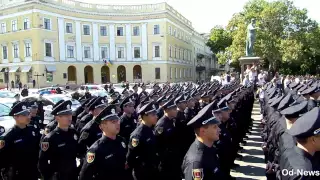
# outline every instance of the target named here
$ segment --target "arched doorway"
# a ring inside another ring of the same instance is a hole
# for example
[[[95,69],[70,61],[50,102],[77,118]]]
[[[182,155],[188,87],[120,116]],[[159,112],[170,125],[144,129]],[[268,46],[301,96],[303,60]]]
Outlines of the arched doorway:
[[[138,81],[142,79],[142,70],[140,65],[135,65],[133,68],[133,78],[136,82],[138,79]]]
[[[67,70],[68,78],[68,82],[75,83],[75,85],[77,80],[76,73],[76,67],[74,66],[69,66]]]
[[[118,66],[117,71],[117,78],[119,83],[123,81],[126,81],[126,69],[123,65],[119,65],[121,66]]]
[[[93,68],[90,66],[86,66],[84,69],[85,82],[87,85],[87,83],[91,84],[94,83],[93,72]]]
[[[101,83],[106,84],[104,83],[110,82],[110,71],[108,66],[102,66],[101,69]]]

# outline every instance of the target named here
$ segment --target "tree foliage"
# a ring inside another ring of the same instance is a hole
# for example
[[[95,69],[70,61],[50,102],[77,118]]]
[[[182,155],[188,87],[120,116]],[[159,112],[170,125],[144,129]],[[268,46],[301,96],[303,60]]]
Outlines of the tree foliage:
[[[252,18],[256,19],[257,32],[256,35],[256,41],[254,49],[256,56],[260,56],[265,60],[264,64],[269,66],[269,70],[279,70],[284,73],[296,74],[303,73],[315,73],[316,69],[320,64],[319,60],[320,54],[320,44],[319,40],[320,36],[320,30],[316,21],[313,20],[308,17],[306,9],[300,9],[294,6],[293,2],[288,0],[269,1],[263,0],[252,0],[247,3],[241,12],[234,14],[230,20],[226,29],[214,27],[212,31],[210,39],[208,43],[214,53],[219,53],[218,57],[223,59],[218,61],[224,63],[226,57],[224,52],[228,51],[233,61],[237,61],[240,57],[245,55],[245,42],[247,33],[246,29]],[[228,47],[226,36],[233,41]],[[289,69],[296,70],[291,72]]]

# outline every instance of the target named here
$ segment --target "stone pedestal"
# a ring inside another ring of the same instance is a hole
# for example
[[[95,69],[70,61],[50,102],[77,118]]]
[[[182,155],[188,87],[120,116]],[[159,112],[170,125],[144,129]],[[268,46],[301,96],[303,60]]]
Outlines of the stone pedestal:
[[[241,81],[242,81],[244,77],[244,73],[246,69],[247,64],[248,65],[253,65],[251,64],[255,63],[259,64],[263,59],[260,57],[243,57],[239,58],[239,59],[241,70]]]

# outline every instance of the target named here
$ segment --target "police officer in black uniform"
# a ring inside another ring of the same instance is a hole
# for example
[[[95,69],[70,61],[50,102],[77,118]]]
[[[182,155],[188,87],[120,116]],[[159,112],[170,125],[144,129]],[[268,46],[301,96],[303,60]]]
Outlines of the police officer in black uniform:
[[[125,141],[122,137],[118,136],[120,129],[120,119],[117,115],[114,105],[108,105],[95,119],[103,133],[102,137],[98,140],[91,146],[87,152],[85,161],[80,173],[80,180],[103,180],[107,179],[122,180],[127,180],[128,178],[125,173],[126,165],[126,159],[127,149]]]
[[[36,101],[32,102],[30,102],[30,117],[31,117],[29,125],[32,126],[40,132],[40,131],[43,127],[43,121],[39,118],[41,117],[37,116],[38,106]]]
[[[41,142],[41,149],[40,153],[38,166],[41,173],[44,179],[45,180],[57,179],[58,180],[77,180],[78,176],[78,170],[77,165],[76,158],[79,157],[79,153],[83,148],[78,145],[78,139],[79,135],[75,129],[70,127],[72,120],[72,113],[71,106],[72,104],[70,100],[68,100],[55,107],[51,113],[55,118],[58,123],[56,128],[47,135],[44,138]]]
[[[156,180],[158,177],[158,168],[159,162],[158,155],[156,147],[156,141],[155,136],[153,130],[153,126],[156,124],[157,120],[156,110],[153,102],[149,102],[149,103],[141,107],[138,112],[141,118],[141,122],[137,128],[131,134],[129,143],[128,148],[127,160],[129,167],[133,169],[133,175],[135,180],[149,180],[151,179]]]
[[[175,119],[177,115],[177,107],[174,102],[175,98],[172,99],[165,103],[163,106],[165,113],[163,117],[159,119],[155,127],[155,132],[157,147],[159,153],[160,163],[160,179],[173,180],[181,180],[181,167],[180,151],[179,141],[180,143],[179,137],[176,130],[175,123]]]
[[[26,102],[18,102],[10,111],[9,115],[13,117],[15,121],[15,125],[9,130],[0,136],[0,168],[2,176],[6,179],[19,180],[38,180],[38,175],[37,162],[38,162],[40,134],[33,126],[28,126],[30,119],[29,115],[30,111]]]
[[[129,142],[130,134],[134,131],[137,126],[138,121],[137,121],[136,117],[133,116],[134,111],[135,111],[134,107],[134,103],[131,98],[133,97],[129,96],[128,95],[120,104],[120,108],[121,108],[123,113],[121,117],[120,118],[120,126],[121,126],[119,135],[125,139],[127,144]]]
[[[220,130],[219,126],[218,126],[220,122],[214,117],[212,113],[213,107],[216,102],[212,102],[202,109],[188,124],[190,126],[194,128],[196,134],[196,138],[194,142],[193,142],[184,158],[182,165],[182,169],[184,176],[185,180],[206,180],[221,179],[225,179],[224,175],[221,172],[219,162],[219,158],[217,152],[217,150],[214,145],[214,142],[219,140],[219,136]]]
[[[86,106],[86,110],[88,113],[79,120],[76,125],[76,130],[79,132],[81,132],[82,128],[93,118],[92,110],[93,112],[92,108],[91,111],[89,108],[93,102],[97,99],[96,98],[92,98],[88,104]]]
[[[281,178],[284,180],[291,179],[319,179],[315,176],[313,177],[300,174],[297,174],[297,170],[304,171],[310,171],[308,172],[319,170],[317,166],[315,166],[317,162],[315,160],[314,154],[320,151],[320,120],[320,111],[317,106],[310,111],[305,114],[296,121],[289,130],[289,134],[296,138],[297,142],[297,146],[289,150],[284,153],[283,158],[287,161],[285,161],[283,169],[285,169],[289,171],[292,170],[295,172],[291,175],[282,174]]]
[[[15,98],[15,102],[13,103],[11,109],[13,107],[20,102],[20,94],[17,94],[13,97]]]
[[[58,123],[54,118],[52,121],[48,123],[44,129],[43,135],[41,139],[42,139],[48,134],[55,129]],[[61,100],[57,102],[57,103],[53,105],[53,109],[58,106],[64,102],[64,100]]]
[[[92,111],[93,119],[87,123],[81,131],[80,134],[79,144],[81,144],[85,147],[89,148],[95,141],[101,138],[102,132],[99,127],[100,126],[96,123],[95,119],[101,112],[106,106],[106,103],[103,97],[97,97],[95,101],[89,106],[89,111]],[[85,153],[82,155],[85,155],[86,151],[82,153]]]

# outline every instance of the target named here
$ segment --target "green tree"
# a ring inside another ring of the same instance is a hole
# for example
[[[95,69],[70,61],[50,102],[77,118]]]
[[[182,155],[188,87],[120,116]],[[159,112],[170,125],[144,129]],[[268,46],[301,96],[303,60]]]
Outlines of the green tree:
[[[288,68],[296,68],[298,70],[290,73],[300,73],[313,72],[319,64],[320,50],[320,41],[319,43],[320,33],[318,24],[307,16],[307,10],[295,7],[292,1],[284,0],[273,1],[269,2],[265,0],[252,0],[246,4],[241,12],[235,14],[230,20],[226,29],[222,31],[220,28],[214,28],[211,33],[212,41],[210,37],[208,44],[212,50],[218,50],[219,56],[223,62],[226,56],[222,53],[227,49],[233,61],[237,61],[240,57],[245,55],[245,42],[247,33],[246,30],[247,26],[252,18],[256,19],[256,26],[258,27],[256,41],[254,49],[256,55],[261,57],[265,60],[265,64],[269,64],[269,70],[281,70],[288,73]],[[225,47],[226,43],[220,39],[225,39],[222,32],[226,32],[231,36],[232,42],[230,46]]]

